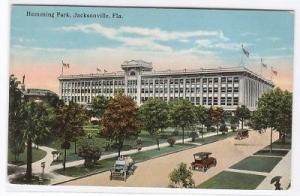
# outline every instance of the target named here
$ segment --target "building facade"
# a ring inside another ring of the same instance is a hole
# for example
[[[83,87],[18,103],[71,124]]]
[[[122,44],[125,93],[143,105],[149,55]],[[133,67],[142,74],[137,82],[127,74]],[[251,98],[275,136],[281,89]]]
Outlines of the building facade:
[[[139,105],[151,98],[156,97],[168,102],[179,98],[190,100],[194,105],[213,106],[220,106],[227,110],[233,110],[240,105],[245,105],[251,110],[255,110],[258,98],[263,94],[272,90],[274,86],[272,82],[267,80],[255,73],[244,67],[222,68],[212,69],[178,70],[156,71],[152,70],[152,63],[147,62],[140,60],[125,61],[121,66],[123,71],[119,72],[98,74],[72,75],[62,75],[58,77],[60,88],[60,98],[66,102],[71,101],[82,104],[90,104],[94,96],[101,95],[107,97],[111,97],[118,92],[122,92],[132,97]]]

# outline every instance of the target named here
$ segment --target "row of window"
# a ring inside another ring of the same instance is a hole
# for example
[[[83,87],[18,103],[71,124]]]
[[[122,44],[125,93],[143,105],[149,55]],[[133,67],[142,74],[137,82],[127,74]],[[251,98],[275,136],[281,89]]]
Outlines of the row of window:
[[[83,87],[98,86],[105,85],[103,86],[116,85],[125,85],[125,84],[124,80],[99,80],[97,81],[89,81],[69,82],[63,82],[63,87]],[[145,79],[141,80],[141,85],[156,84],[167,84],[169,80],[165,79]],[[235,83],[239,82],[239,77],[221,77],[221,83],[226,82],[228,83],[235,82]],[[193,84],[200,83],[200,78],[187,78],[185,81],[186,84]],[[219,79],[219,78],[215,77],[217,78],[203,78],[203,83],[208,83],[210,84],[214,82],[214,83],[218,83]],[[170,79],[170,84],[184,84],[184,80],[185,79]],[[128,84],[131,85],[136,85],[138,81],[134,80],[128,80]]]

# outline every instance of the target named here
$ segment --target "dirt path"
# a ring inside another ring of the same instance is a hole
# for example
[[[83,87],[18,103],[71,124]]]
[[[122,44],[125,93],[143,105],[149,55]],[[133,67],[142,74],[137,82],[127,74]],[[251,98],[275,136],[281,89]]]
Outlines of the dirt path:
[[[204,146],[200,146],[192,149],[176,153],[147,161],[137,164],[138,168],[136,170],[134,175],[129,177],[126,182],[116,180],[110,181],[109,179],[110,171],[80,179],[68,182],[62,185],[81,185],[104,186],[117,186],[140,187],[167,187],[169,183],[168,175],[180,162],[184,162],[189,165],[193,160],[193,154],[202,151],[213,152],[212,156],[216,158],[218,162],[217,166],[208,170],[206,173],[194,171],[193,176],[196,185],[201,183],[246,157],[263,148],[269,144],[270,133],[268,132],[261,134],[251,131],[249,138],[242,140],[236,140],[232,137],[210,144]],[[278,138],[278,134],[276,132],[273,136],[274,140]]]

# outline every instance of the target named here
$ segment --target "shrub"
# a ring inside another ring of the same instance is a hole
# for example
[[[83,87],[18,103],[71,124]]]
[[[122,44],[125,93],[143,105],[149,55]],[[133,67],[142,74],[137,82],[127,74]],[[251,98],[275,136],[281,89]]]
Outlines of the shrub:
[[[192,131],[191,133],[190,131],[190,137],[192,138],[192,142],[194,142],[196,138],[200,137],[199,136],[197,132],[196,131]]]
[[[172,148],[175,143],[176,143],[176,139],[173,137],[171,137],[167,139],[167,141]]]
[[[228,132],[228,128],[227,128],[226,124],[223,124],[221,125],[219,130],[221,130],[219,131],[223,133],[221,134],[225,134],[225,132]]]
[[[83,139],[79,141],[79,145],[78,156],[82,157],[85,160],[84,165],[86,167],[92,167],[96,161],[100,159],[102,153],[102,149],[97,145],[96,141],[92,138],[90,139]]]
[[[195,183],[192,177],[193,174],[191,170],[187,168],[187,164],[183,163],[180,163],[178,167],[179,168],[176,168],[171,172],[169,176],[170,180],[170,184],[169,187],[176,188],[191,188],[195,186]]]

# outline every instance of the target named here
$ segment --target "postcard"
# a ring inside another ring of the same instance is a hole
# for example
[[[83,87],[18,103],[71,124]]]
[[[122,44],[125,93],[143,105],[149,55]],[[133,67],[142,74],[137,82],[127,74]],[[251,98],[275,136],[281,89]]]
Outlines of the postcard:
[[[72,186],[156,188],[180,189],[291,190],[291,161],[294,32],[294,12],[289,10],[257,10],[186,8],[85,6],[49,5],[15,5],[11,6],[10,62],[7,181],[11,184],[24,185]]]

